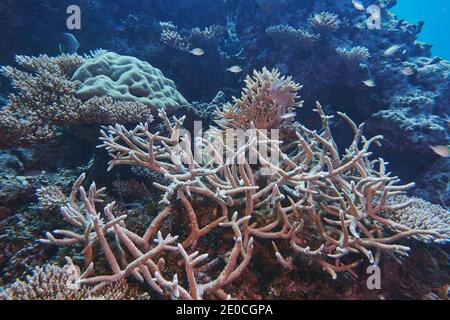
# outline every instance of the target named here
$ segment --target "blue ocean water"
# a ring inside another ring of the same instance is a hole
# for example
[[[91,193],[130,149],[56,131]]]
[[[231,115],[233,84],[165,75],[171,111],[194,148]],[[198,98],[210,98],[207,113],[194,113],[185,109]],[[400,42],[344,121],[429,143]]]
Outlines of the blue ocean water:
[[[433,44],[432,54],[437,56],[441,56],[447,59],[450,59],[450,43],[449,39],[450,29],[450,0],[398,0],[398,4],[391,10],[401,18],[416,23],[419,21],[424,21],[425,23],[423,30],[419,37],[420,41]]]

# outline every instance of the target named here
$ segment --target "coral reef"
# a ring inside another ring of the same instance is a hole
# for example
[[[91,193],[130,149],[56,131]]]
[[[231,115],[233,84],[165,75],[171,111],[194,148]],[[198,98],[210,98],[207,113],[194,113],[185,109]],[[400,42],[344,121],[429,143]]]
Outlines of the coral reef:
[[[149,64],[133,57],[121,56],[113,52],[109,52],[98,56],[86,62],[77,69],[72,78],[72,81],[78,81],[82,83],[76,94],[80,99],[85,100],[95,97],[107,96],[117,100],[130,101],[147,105],[154,111],[161,108],[173,109],[180,105],[187,104],[187,102],[184,98],[176,89],[175,85],[172,80],[165,78],[161,71],[153,67]]]
[[[373,115],[367,122],[370,132],[377,130],[385,135],[386,139],[385,144],[386,149],[393,150],[396,152],[414,151],[432,153],[428,150],[429,146],[438,145],[445,145],[448,140],[447,130],[445,122],[438,115],[428,115],[424,113],[417,114],[410,108],[402,108],[400,109],[391,109],[380,111]]]
[[[19,90],[19,94],[10,94],[9,99],[9,104],[1,110],[0,119],[1,146],[17,146],[38,141],[48,141],[56,136],[56,123],[61,123],[71,118],[76,118],[77,109],[81,103],[74,95],[78,84],[68,80],[68,73],[72,72],[84,62],[83,58],[77,55],[66,55],[56,58],[51,58],[45,55],[35,57],[17,56],[16,61],[26,72],[9,66],[1,69],[3,75],[11,79],[14,87]]]
[[[39,204],[43,211],[52,212],[56,212],[63,206],[68,202],[68,197],[63,191],[61,187],[57,186],[49,186],[47,187],[43,187],[37,190],[36,194],[39,200]]]
[[[105,124],[119,122],[125,123],[151,120],[151,108],[139,102],[115,101],[109,96],[95,96],[84,102],[78,98],[76,92],[80,90],[81,83],[76,80],[69,80],[70,76],[77,68],[109,54],[105,53],[97,55],[87,60],[78,55],[63,55],[53,58],[43,55],[37,57],[17,56],[16,61],[26,72],[9,66],[2,68],[2,74],[12,80],[12,84],[19,92],[10,94],[8,105],[0,110],[0,148],[9,148],[25,146],[35,143],[44,143],[54,139],[61,133],[61,129],[74,125],[93,124]],[[159,107],[164,106],[159,103]]]
[[[53,9],[72,4],[69,0],[23,0],[20,5],[2,1],[0,29],[9,31],[0,42],[0,61],[3,66],[0,81],[0,290],[2,299],[147,299],[140,289],[157,299],[448,299],[449,259],[450,159],[434,154],[432,145],[449,145],[450,62],[431,55],[431,45],[416,41],[424,23],[411,24],[390,12],[393,0],[377,0],[382,19],[379,31],[367,27],[367,14],[348,1],[316,0],[229,0],[151,1],[127,0],[127,6],[112,5],[108,0],[83,1],[83,29],[74,32],[81,45],[79,53],[94,48],[108,48],[83,55],[59,54],[61,12]],[[383,281],[382,290],[368,290],[364,276],[369,265],[381,266]],[[220,127],[196,133],[195,121]],[[307,107],[320,100],[315,111],[301,106],[299,92]],[[102,143],[96,150],[98,130],[103,124]],[[240,66],[241,73],[227,72],[231,66]],[[193,48],[202,48],[203,56],[194,55]],[[79,291],[68,290],[67,278]],[[358,0],[366,8],[374,1]]]
[[[312,29],[317,30],[320,34],[336,31],[341,27],[342,23],[337,14],[332,13],[327,11],[324,11],[319,13],[314,13],[308,18],[308,23]]]
[[[161,30],[161,42],[171,47],[181,51],[189,51],[191,46],[191,45],[188,39],[182,37],[178,30],[177,26],[169,22],[160,22]]]
[[[359,66],[359,64],[363,62],[368,60],[370,58],[370,54],[368,49],[364,47],[360,46],[359,46],[348,49],[348,48],[343,47],[339,47],[336,49],[336,53],[349,65],[354,66]]]
[[[403,195],[397,195],[388,200],[388,205],[394,205],[397,203],[403,203],[410,202],[409,206],[401,210],[391,211],[388,210],[385,212],[388,217],[395,222],[408,227],[412,230],[423,230],[430,229],[441,230],[441,234],[437,237],[430,237],[422,235],[414,236],[421,240],[438,242],[441,241],[446,242],[450,237],[450,218],[448,210],[440,206],[432,204],[420,198],[410,198]]]
[[[283,77],[277,69],[270,71],[265,67],[261,72],[254,70],[253,76],[248,75],[245,81],[246,85],[242,93],[241,98],[233,98],[233,103],[228,103],[224,105],[223,110],[217,110],[217,121],[220,126],[238,129],[249,129],[253,125],[258,129],[271,129],[278,128],[283,124],[291,123],[295,115],[295,108],[302,106],[302,102],[298,101],[299,97],[297,93],[302,87],[298,84],[292,81],[292,77]]]
[[[61,268],[55,265],[48,265],[41,267],[36,267],[31,275],[27,276],[25,281],[18,280],[0,294],[0,300],[96,300],[143,300],[147,299],[147,295],[138,292],[137,288],[132,288],[124,281],[117,282],[99,289],[83,287],[77,288],[75,282],[77,269],[69,259],[70,263]]]
[[[203,29],[197,27],[185,32],[188,35],[182,36],[178,30],[178,27],[171,22],[160,22],[161,32],[161,42],[168,46],[180,51],[189,51],[196,45],[218,42],[220,38],[224,33],[224,28],[218,25],[214,25],[207,27]]]
[[[266,33],[271,36],[275,40],[279,39],[291,43],[298,45],[307,45],[315,42],[320,40],[320,35],[312,33],[308,31],[301,29],[296,29],[290,26],[286,25],[275,25],[267,28]]]
[[[398,185],[399,179],[390,175],[382,158],[371,162],[369,148],[381,140],[380,135],[367,140],[362,133],[362,126],[358,126],[344,114],[339,114],[354,130],[354,140],[343,155],[339,154],[329,127],[329,118],[318,103],[316,111],[323,121],[323,132],[312,131],[300,125],[294,145],[289,147],[269,138],[261,131],[254,127],[244,144],[224,159],[222,154],[225,141],[239,139],[235,134],[219,141],[217,137],[230,131],[215,130],[192,146],[189,137],[180,133],[184,119],[175,118],[172,124],[163,109],[159,114],[169,133],[168,137],[150,133],[148,125],[142,124],[129,132],[119,124],[102,133],[103,147],[107,149],[111,157],[110,169],[123,165],[139,166],[164,174],[166,184],[153,183],[165,193],[160,203],[166,207],[155,218],[143,235],[139,235],[128,229],[124,222],[126,215],[114,215],[115,202],[105,205],[103,214],[97,209],[104,197],[104,189],[97,189],[93,183],[87,192],[82,186],[84,174],[74,184],[70,203],[62,209],[64,219],[80,231],[56,230],[41,242],[63,246],[84,243],[85,275],[78,278],[77,283],[92,285],[112,282],[128,277],[144,280],[157,292],[178,299],[227,298],[227,289],[247,268],[255,254],[266,251],[264,241],[272,241],[275,257],[283,268],[290,270],[295,269],[291,255],[300,255],[311,258],[336,280],[338,272],[350,271],[362,263],[361,256],[366,258],[370,264],[379,264],[383,252],[407,255],[411,248],[397,242],[401,239],[421,235],[434,240],[450,240],[441,233],[449,228],[444,224],[422,224],[423,229],[414,229],[383,217],[384,212],[390,213],[408,208],[415,200],[407,198],[398,199],[406,202],[388,202],[395,196],[411,188],[414,184]],[[213,232],[216,238],[215,243],[230,244],[221,271],[215,271],[221,259],[211,251],[211,241],[204,242]],[[94,275],[94,244],[99,245],[110,269],[110,274]],[[262,145],[270,145],[270,153],[279,153],[279,164],[259,150]],[[184,262],[184,273],[181,277],[170,262],[181,258]],[[195,203],[206,200],[210,204],[205,212]],[[248,162],[245,155],[247,151],[254,154],[257,163]],[[114,247],[107,239],[111,237],[116,239]],[[281,150],[289,148],[289,156]],[[181,234],[173,237],[170,231]]]
[[[113,191],[117,194],[124,199],[130,200],[135,199],[141,199],[149,196],[149,190],[146,188],[145,184],[133,178],[128,180],[117,180],[113,182]]]

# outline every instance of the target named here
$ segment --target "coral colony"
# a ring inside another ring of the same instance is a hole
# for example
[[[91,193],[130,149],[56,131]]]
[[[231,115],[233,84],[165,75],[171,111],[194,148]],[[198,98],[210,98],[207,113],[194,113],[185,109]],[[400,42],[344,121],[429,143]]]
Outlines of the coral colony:
[[[16,57],[16,66],[3,66],[0,73],[11,82],[12,91],[0,111],[0,142],[1,188],[0,195],[1,279],[0,299],[15,300],[143,300],[159,298],[181,300],[228,299],[382,298],[409,297],[421,299],[431,296],[431,289],[448,285],[448,261],[443,250],[450,238],[450,217],[443,195],[431,196],[428,184],[440,186],[434,172],[449,170],[444,148],[448,140],[448,118],[445,126],[440,115],[449,105],[443,88],[448,86],[449,64],[421,56],[423,48],[391,44],[386,34],[378,47],[358,36],[350,37],[350,29],[362,29],[360,13],[366,3],[349,1],[343,9],[334,4],[336,12],[327,11],[320,0],[313,10],[301,8],[304,23],[295,25],[276,8],[301,7],[288,1],[247,1],[238,12],[245,16],[245,8],[267,17],[259,35],[277,46],[262,65],[252,53],[252,47],[242,25],[236,26],[236,17],[228,16],[225,25],[180,28],[175,22],[157,21],[159,52],[172,52],[178,61],[208,60],[211,47],[228,63],[223,71],[231,79],[243,78],[240,90],[221,91],[211,103],[189,102],[184,96],[186,81],[180,88],[153,65],[135,57],[101,49],[82,56],[76,53]],[[442,146],[427,147],[428,156],[441,149],[437,165],[420,186],[389,171],[389,162],[383,158],[384,146],[391,160],[392,151],[409,152],[423,146],[424,116],[431,122],[429,132]],[[365,112],[331,107],[328,85],[338,91],[358,89],[358,103],[365,104],[360,91],[377,91],[387,108],[373,110],[374,101],[360,108],[367,108],[366,121],[354,121]],[[385,287],[374,293],[365,284],[371,266],[403,273],[400,280],[388,276]],[[408,268],[419,269],[428,257],[434,257],[436,271],[447,275],[430,280],[408,278]],[[338,64],[350,79],[338,89],[333,72],[314,83],[323,67],[313,68],[318,62]],[[401,78],[416,77],[400,91],[383,80],[394,69]],[[396,26],[394,17],[390,16],[391,33],[411,32],[411,25]],[[316,103],[315,85],[325,93],[326,104]],[[405,49],[411,58],[389,63]],[[291,50],[298,50],[301,63],[294,62]],[[272,55],[287,55],[276,64]],[[439,111],[437,102],[447,103]],[[183,312],[211,312],[203,309]],[[423,108],[434,109],[428,116]]]

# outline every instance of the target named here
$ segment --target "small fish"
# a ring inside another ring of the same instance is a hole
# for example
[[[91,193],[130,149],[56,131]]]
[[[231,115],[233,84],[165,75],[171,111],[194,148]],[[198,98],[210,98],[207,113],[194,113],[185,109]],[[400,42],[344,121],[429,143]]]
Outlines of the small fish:
[[[410,67],[405,67],[402,71],[403,74],[407,76],[410,76],[414,74],[414,70]]]
[[[290,112],[292,113],[288,113],[281,116],[280,118],[284,120],[288,119],[293,118],[297,115],[296,114],[295,112]]]
[[[80,46],[80,44],[74,35],[70,33],[63,33],[62,36],[62,42],[63,43],[59,44],[59,49],[61,53],[71,54],[75,54],[78,50]]]
[[[449,158],[450,156],[450,146],[446,146],[440,145],[438,146],[431,146],[431,149],[438,155],[445,158]]]
[[[236,73],[235,74],[242,72],[242,68],[239,66],[232,66],[232,67],[225,69],[228,71],[232,73]]]
[[[388,57],[394,54],[400,49],[405,46],[403,45],[394,45],[392,46],[385,51],[384,51],[383,55],[384,57]]]
[[[376,84],[374,80],[370,79],[366,80],[362,82],[368,87],[371,87],[372,88],[376,86]]]
[[[352,1],[352,5],[353,3],[354,8],[360,11],[365,11],[365,8],[363,4],[357,1],[353,0]]]
[[[205,54],[204,50],[200,48],[196,48],[192,50],[191,49],[190,53],[196,56],[201,56]]]

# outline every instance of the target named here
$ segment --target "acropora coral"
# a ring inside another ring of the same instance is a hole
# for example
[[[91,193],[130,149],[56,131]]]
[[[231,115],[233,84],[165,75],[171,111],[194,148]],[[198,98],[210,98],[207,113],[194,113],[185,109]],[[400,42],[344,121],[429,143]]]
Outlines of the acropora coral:
[[[344,60],[346,64],[356,66],[370,58],[370,54],[368,49],[364,47],[360,46],[350,48],[342,47],[337,47],[336,52],[340,58]]]
[[[203,29],[197,27],[185,32],[187,35],[182,35],[177,26],[170,22],[160,22],[161,34],[160,41],[166,45],[180,51],[188,52],[193,48],[193,44],[200,41],[205,43],[218,41],[219,38],[225,33],[225,29],[221,26],[217,25],[208,26]]]
[[[137,234],[126,225],[127,214],[117,210],[115,201],[104,206],[105,189],[98,189],[93,182],[88,191],[82,186],[85,174],[75,182],[69,203],[61,209],[63,217],[72,227],[67,230],[56,230],[41,242],[63,246],[79,244],[84,247],[85,270],[74,282],[81,286],[104,285],[130,277],[145,282],[157,293],[175,299],[230,298],[229,291],[231,285],[252,263],[254,256],[269,250],[284,269],[294,270],[293,259],[297,254],[309,258],[336,280],[340,272],[351,271],[363,262],[378,266],[383,253],[407,255],[411,248],[399,240],[414,237],[427,240],[448,241],[448,226],[447,222],[412,225],[394,217],[411,206],[415,209],[417,200],[398,196],[413,187],[413,183],[402,185],[397,177],[390,175],[382,158],[371,160],[370,146],[379,144],[383,137],[365,138],[362,125],[358,126],[344,112],[337,115],[352,128],[354,138],[343,154],[338,150],[329,125],[332,116],[327,116],[318,102],[315,110],[322,121],[322,131],[313,131],[300,124],[295,124],[296,138],[289,141],[274,140],[263,129],[279,126],[283,122],[270,116],[276,111],[281,115],[296,104],[299,86],[277,72],[264,69],[262,73],[254,71],[254,79],[249,77],[241,100],[235,99],[237,107],[244,111],[234,113],[229,127],[225,123],[222,129],[212,129],[192,142],[188,134],[182,132],[184,117],[170,120],[163,109],[158,113],[167,134],[152,133],[148,124],[143,123],[130,131],[120,124],[103,129],[99,148],[107,150],[111,158],[109,169],[120,166],[138,166],[161,174],[165,178],[153,185],[164,193],[160,205],[164,207],[153,219],[143,234]],[[239,140],[238,132],[229,129],[242,127],[251,129],[237,149],[230,149],[229,142]],[[106,260],[109,271],[98,271],[97,248]],[[250,108],[259,112],[246,113]]]
[[[271,129],[278,128],[283,124],[292,123],[294,116],[295,108],[301,107],[303,103],[299,99],[298,92],[303,87],[293,81],[291,77],[284,77],[276,68],[270,71],[264,67],[261,72],[255,70],[252,76],[248,75],[245,80],[246,87],[242,91],[241,98],[237,98],[233,97],[233,102],[225,104],[222,110],[217,110],[217,122],[221,126],[237,129],[247,129],[252,127],[252,123],[259,129]]]
[[[63,206],[68,202],[68,198],[63,191],[61,187],[57,186],[49,186],[43,187],[37,190],[36,194],[38,197],[40,206],[44,212],[57,212]]]
[[[42,267],[37,267],[33,270],[32,274],[27,276],[25,280],[18,280],[0,294],[0,300],[82,300],[147,300],[149,296],[144,293],[139,293],[139,290],[128,285],[126,281],[121,281],[99,288],[77,287],[76,282],[78,269],[69,258],[67,263],[63,268],[56,265],[46,265]]]
[[[321,33],[331,32],[336,30],[340,28],[343,23],[337,14],[325,11],[319,13],[315,13],[309,17],[308,22],[311,28],[316,30]]]
[[[17,64],[24,70],[9,66],[4,67],[0,70],[4,76],[11,79],[13,87],[18,91],[9,95],[9,104],[0,110],[0,148],[4,149],[23,146],[28,146],[35,143],[43,143],[53,140],[58,137],[65,128],[75,125],[117,123],[132,123],[151,120],[152,114],[152,106],[144,104],[138,101],[123,101],[130,99],[115,100],[106,94],[101,88],[99,83],[95,83],[98,94],[93,94],[84,100],[79,91],[85,92],[87,84],[71,78],[74,72],[77,71],[79,80],[84,80],[80,74],[86,74],[86,70],[104,55],[104,59],[110,57],[107,52],[92,56],[82,57],[76,54],[72,55],[65,54],[53,58],[43,55],[37,57],[21,56],[16,57]],[[157,108],[165,105],[160,101],[165,101],[163,93],[158,93],[155,99],[162,98],[155,103]],[[136,89],[132,82],[127,82],[131,90]],[[176,90],[172,89],[170,93],[178,97]],[[92,85],[93,78],[89,83]]]
[[[301,45],[306,45],[311,44],[320,40],[321,39],[320,34],[314,33],[310,31],[301,28],[297,29],[287,25],[275,25],[267,28],[266,33],[271,36],[275,40],[279,40],[288,41],[292,44]]]

